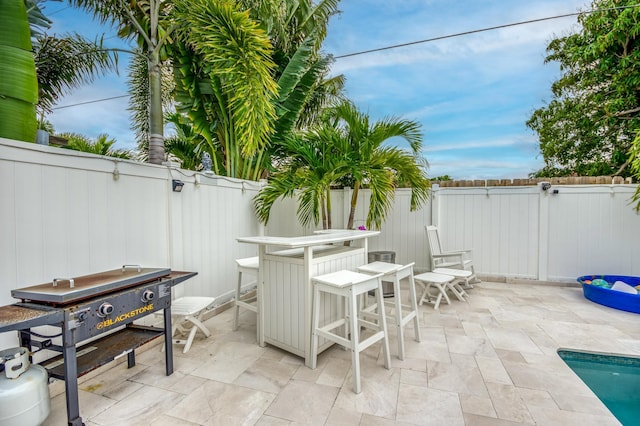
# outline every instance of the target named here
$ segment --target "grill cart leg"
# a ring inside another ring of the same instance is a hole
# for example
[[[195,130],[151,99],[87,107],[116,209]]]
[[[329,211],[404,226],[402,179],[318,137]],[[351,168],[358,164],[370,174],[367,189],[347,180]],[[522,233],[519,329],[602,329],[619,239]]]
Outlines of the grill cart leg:
[[[164,309],[164,329],[165,349],[165,353],[166,375],[168,376],[173,373],[173,348],[172,333],[171,310],[170,306]]]
[[[68,424],[70,426],[84,426],[79,411],[78,386],[77,373],[78,375],[77,366],[76,351],[73,334],[69,327],[63,327],[63,350],[66,400]]]
[[[135,366],[135,355],[134,350],[131,350],[127,355],[127,364],[128,368],[131,368]]]

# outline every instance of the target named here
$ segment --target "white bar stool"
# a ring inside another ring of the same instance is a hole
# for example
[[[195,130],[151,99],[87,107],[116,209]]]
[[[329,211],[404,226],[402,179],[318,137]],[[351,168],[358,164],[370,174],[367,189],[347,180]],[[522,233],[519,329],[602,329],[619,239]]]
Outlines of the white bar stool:
[[[447,288],[447,285],[455,280],[455,277],[449,275],[433,273],[434,272],[427,272],[415,276],[414,280],[424,286],[424,289],[419,302],[420,306],[425,302],[434,304],[434,309],[438,309],[442,298],[444,297],[447,303],[450,304],[450,300],[446,292]],[[439,290],[435,301],[431,300],[433,296],[430,291],[432,286]]]
[[[471,279],[477,279],[475,275],[472,271],[462,269],[440,268],[436,268],[431,272],[442,274],[454,276],[457,280],[464,281],[465,288],[470,289],[474,287],[471,283]],[[460,290],[461,289],[466,296],[466,292],[460,288]]]
[[[171,315],[174,320],[172,327],[172,337],[176,331],[183,333],[188,333],[187,339],[172,338],[173,344],[184,345],[183,353],[187,353],[191,347],[197,331],[200,330],[208,338],[211,334],[207,327],[202,323],[204,314],[213,308],[213,305],[216,299],[213,297],[182,297],[173,301],[171,305]],[[190,324],[190,329],[184,326]]]
[[[233,331],[237,330],[239,325],[239,312],[241,308],[251,311],[257,314],[258,312],[257,295],[247,299],[241,300],[242,279],[244,274],[249,274],[257,278],[259,266],[259,256],[237,259],[236,259],[238,274],[238,278],[235,296],[234,309],[234,320]]]
[[[319,336],[334,342],[352,351],[352,364],[355,393],[361,393],[359,354],[374,343],[383,340],[384,364],[385,368],[390,369],[390,360],[387,328],[383,301],[382,274],[371,275],[345,270],[339,271],[310,278],[314,286],[312,324],[311,368],[315,370],[317,363]],[[347,309],[342,318],[323,326],[319,325],[319,317],[321,292],[343,297],[347,305]],[[378,319],[377,324],[359,317],[358,296],[371,290],[375,290],[378,309]],[[360,327],[364,327],[374,330],[374,334],[360,341]],[[344,325],[344,337],[331,331]]]
[[[413,275],[413,267],[415,262],[405,265],[376,261],[357,268],[359,272],[370,274],[376,274],[383,273],[381,281],[392,281],[394,288],[393,300],[385,299],[384,304],[394,309],[394,315],[387,315],[387,319],[393,318],[396,327],[398,339],[398,358],[404,361],[404,340],[403,329],[406,324],[413,320],[414,331],[415,335],[415,341],[420,343],[420,331],[418,319],[418,311],[414,280]],[[400,282],[408,277],[410,305],[402,305],[401,292]],[[403,315],[403,309],[406,309],[406,315]],[[368,307],[365,311],[369,311],[372,307]]]

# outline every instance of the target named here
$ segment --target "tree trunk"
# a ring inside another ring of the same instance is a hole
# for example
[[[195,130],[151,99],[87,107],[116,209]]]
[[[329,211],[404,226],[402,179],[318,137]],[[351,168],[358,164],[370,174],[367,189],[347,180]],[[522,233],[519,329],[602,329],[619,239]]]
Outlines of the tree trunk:
[[[161,83],[159,50],[150,48],[149,55],[149,129],[149,162],[153,164],[161,164],[165,159],[163,128],[162,92]]]
[[[325,203],[325,197],[323,194],[320,201],[321,205],[320,205],[322,221],[322,226],[324,230],[328,229],[327,220],[327,211]]]
[[[347,226],[347,229],[353,229],[354,220],[358,194],[359,190],[359,182],[355,181],[354,187],[351,199],[350,210]]]
[[[359,182],[355,181],[354,187],[351,199],[350,207],[350,211],[347,225],[347,229],[353,229],[354,220],[358,194],[359,188]],[[351,241],[345,241],[344,246],[350,246]]]
[[[330,187],[328,190],[327,188],[326,203],[326,207],[327,225],[327,229],[332,229],[331,210],[331,192]]]

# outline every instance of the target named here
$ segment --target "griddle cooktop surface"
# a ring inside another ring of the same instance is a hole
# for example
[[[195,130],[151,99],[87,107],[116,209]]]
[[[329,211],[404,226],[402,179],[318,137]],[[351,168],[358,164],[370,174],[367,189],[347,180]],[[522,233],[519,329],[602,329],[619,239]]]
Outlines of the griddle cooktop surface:
[[[12,290],[12,297],[20,299],[55,304],[67,304],[149,282],[162,277],[170,275],[171,271],[169,268],[135,268],[124,268],[83,276],[71,278],[58,278],[48,283]]]

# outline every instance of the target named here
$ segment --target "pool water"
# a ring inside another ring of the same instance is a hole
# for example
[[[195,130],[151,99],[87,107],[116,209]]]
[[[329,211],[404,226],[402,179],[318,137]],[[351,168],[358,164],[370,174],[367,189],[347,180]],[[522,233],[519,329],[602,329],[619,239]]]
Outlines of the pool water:
[[[596,395],[622,424],[627,426],[640,424],[640,358],[570,351],[566,350],[559,350],[558,354],[581,379]]]

